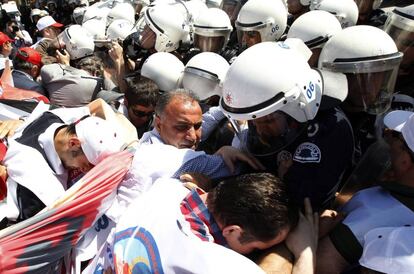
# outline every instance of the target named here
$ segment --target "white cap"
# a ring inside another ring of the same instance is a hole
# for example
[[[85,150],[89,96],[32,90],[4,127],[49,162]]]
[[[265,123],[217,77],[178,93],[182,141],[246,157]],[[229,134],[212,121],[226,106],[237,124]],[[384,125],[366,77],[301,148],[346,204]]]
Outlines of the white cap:
[[[114,121],[109,121],[95,116],[91,116],[84,119],[77,123],[75,127],[77,136],[81,142],[82,149],[86,157],[91,164],[96,165],[102,160],[111,154],[121,151],[124,145],[124,140],[122,132]]]
[[[371,230],[365,236],[365,241],[363,254],[359,262],[363,266],[370,269],[384,273],[393,274],[404,274],[413,273],[414,267],[414,227],[408,226],[402,227],[384,227]]]
[[[45,16],[41,18],[40,18],[37,23],[36,26],[39,31],[40,31],[50,26],[53,26],[59,28],[63,26],[63,24],[56,22],[52,16]]]
[[[397,131],[402,133],[405,141],[413,153],[414,151],[414,112],[399,110],[393,111],[387,114],[384,118],[384,123],[387,128]]]

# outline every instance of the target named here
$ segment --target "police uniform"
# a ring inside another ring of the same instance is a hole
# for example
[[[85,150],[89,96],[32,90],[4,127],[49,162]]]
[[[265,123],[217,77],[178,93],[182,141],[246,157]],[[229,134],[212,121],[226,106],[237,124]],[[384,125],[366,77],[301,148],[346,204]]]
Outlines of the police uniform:
[[[283,158],[291,158],[293,163],[288,170],[283,179],[287,184],[291,194],[298,204],[302,204],[305,197],[310,197],[314,209],[326,208],[333,199],[338,187],[345,169],[351,165],[354,149],[353,132],[350,124],[343,112],[337,108],[332,108],[325,110],[320,110],[314,119],[308,122],[306,127],[294,141],[276,154],[265,156],[256,156],[265,166],[268,171],[273,172],[277,174],[278,165],[277,160]]]

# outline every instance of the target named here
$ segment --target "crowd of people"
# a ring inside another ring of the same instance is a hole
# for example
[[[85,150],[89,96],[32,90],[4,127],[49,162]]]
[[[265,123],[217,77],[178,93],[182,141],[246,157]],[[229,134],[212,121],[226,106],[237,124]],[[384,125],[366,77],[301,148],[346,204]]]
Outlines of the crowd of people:
[[[30,4],[3,0],[1,7],[0,56],[0,106],[6,106],[11,114],[0,114],[0,222],[0,232],[32,218],[61,198],[86,174],[116,153],[127,150],[134,155],[127,173],[96,222],[58,261],[40,263],[27,269],[39,273],[406,273],[414,272],[414,112],[414,5],[406,1],[356,0],[103,0],[37,0]],[[9,99],[7,89],[20,92],[21,100]]]

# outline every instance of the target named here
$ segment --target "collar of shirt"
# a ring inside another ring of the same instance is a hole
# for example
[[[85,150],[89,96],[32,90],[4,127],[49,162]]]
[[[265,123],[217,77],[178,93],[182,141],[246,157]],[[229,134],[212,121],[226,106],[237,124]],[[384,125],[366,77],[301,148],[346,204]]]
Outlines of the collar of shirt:
[[[122,99],[118,100],[120,104],[117,110],[121,113],[129,120],[128,110],[125,104],[125,102],[124,98],[120,98]]]
[[[64,126],[64,124],[58,123],[54,123],[46,129],[46,131],[39,136],[39,144],[41,145],[45,152],[46,156],[48,159],[52,167],[56,174],[61,175],[65,174],[66,173],[66,169],[64,168],[62,163],[56,151],[54,143],[54,139],[55,131],[60,127]]]
[[[34,81],[33,77],[27,73],[23,71],[14,69],[13,71],[14,73],[18,73],[22,74],[28,78],[29,79],[33,81]]]
[[[153,130],[146,132],[143,135],[139,142],[141,144],[164,144],[164,143],[161,138],[160,135],[156,129],[155,127]]]
[[[199,238],[204,241],[213,241],[218,244],[223,246],[227,246],[227,243],[217,223],[202,200],[200,195],[206,193],[198,188],[196,188],[191,190],[189,194],[184,198],[180,205],[180,209],[186,220],[186,221],[190,223],[191,231]]]

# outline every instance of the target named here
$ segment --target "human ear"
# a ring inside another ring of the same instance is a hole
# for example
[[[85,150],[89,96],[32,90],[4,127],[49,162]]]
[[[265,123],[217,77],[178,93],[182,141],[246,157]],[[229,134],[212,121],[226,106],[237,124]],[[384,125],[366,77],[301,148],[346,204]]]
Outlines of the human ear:
[[[68,141],[69,150],[70,149],[77,149],[81,147],[81,143],[79,139],[76,137],[70,137]]]
[[[155,122],[154,120],[155,124],[155,127],[160,134],[161,132],[161,119],[157,114],[155,117]]]
[[[225,238],[231,237],[237,239],[240,237],[243,231],[243,230],[240,226],[236,225],[231,225],[227,226],[222,229],[222,233]]]

